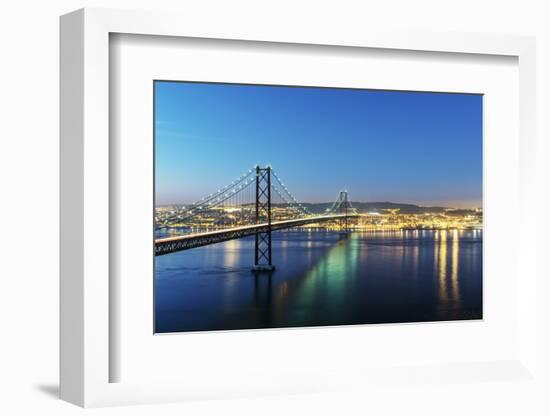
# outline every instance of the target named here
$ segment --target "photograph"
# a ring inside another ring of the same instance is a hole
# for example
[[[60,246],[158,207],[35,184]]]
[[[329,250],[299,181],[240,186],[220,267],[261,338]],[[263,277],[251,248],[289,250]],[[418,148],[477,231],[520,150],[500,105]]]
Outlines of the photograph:
[[[386,90],[316,86],[248,84],[154,80],[154,86],[154,272],[154,330],[155,334],[186,332],[473,320],[483,320],[483,94]]]

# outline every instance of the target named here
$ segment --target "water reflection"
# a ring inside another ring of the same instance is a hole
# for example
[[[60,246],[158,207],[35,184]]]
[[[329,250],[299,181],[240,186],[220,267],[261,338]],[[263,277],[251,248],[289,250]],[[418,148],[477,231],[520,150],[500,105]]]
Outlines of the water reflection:
[[[481,251],[482,235],[467,231],[420,231],[355,232],[345,237],[333,232],[291,231],[274,233],[273,255],[277,269],[271,274],[251,274],[250,263],[253,257],[254,239],[247,238],[159,257],[156,261],[156,322],[157,332],[346,324],[388,322],[403,322],[450,319],[476,319],[481,317]]]
[[[451,275],[452,297],[454,302],[460,302],[459,281],[459,246],[459,234],[457,230],[453,230],[452,252]]]
[[[437,262],[439,271],[439,290],[440,300],[442,304],[446,304],[448,300],[447,291],[446,271],[447,263],[446,264],[447,257],[447,235],[446,231],[439,231],[437,232],[439,239],[439,246]]]
[[[224,266],[227,268],[233,268],[237,266],[239,260],[242,241],[239,238],[234,240],[230,240],[225,244],[224,255]]]
[[[419,265],[420,253],[420,249],[419,244],[415,244],[413,245],[412,246],[412,255],[411,253],[412,261],[412,267],[411,267],[414,273],[414,277],[417,278],[418,276]],[[418,242],[419,236],[419,232],[420,231],[417,230],[413,231],[413,235],[415,242]]]
[[[348,300],[349,288],[354,286],[354,281],[358,276],[359,255],[358,232],[345,237],[340,236],[340,240],[331,248],[327,252],[302,278],[295,283],[293,301],[302,306],[294,319],[302,319],[316,312],[315,303],[325,296],[330,296],[330,302],[326,302],[327,313],[337,316],[339,312],[334,310],[342,307]],[[308,319],[316,319],[313,315]]]
[[[444,308],[450,303],[460,303],[459,263],[460,241],[460,234],[458,230],[449,231],[445,230],[435,231],[434,240],[434,268],[437,272],[438,284],[438,290],[440,306]],[[448,261],[449,259],[448,247],[451,243],[450,256],[450,265]]]

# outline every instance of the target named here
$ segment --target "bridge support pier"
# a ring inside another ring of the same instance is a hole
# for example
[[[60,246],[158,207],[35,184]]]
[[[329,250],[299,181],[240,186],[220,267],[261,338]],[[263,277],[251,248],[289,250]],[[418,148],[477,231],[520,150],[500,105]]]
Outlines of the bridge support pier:
[[[256,196],[255,219],[256,225],[267,221],[267,230],[262,232],[256,232],[255,237],[255,254],[254,265],[252,269],[253,272],[271,272],[276,269],[272,264],[272,245],[271,212],[271,166],[267,165],[264,169],[256,165]]]
[[[275,270],[275,266],[271,265],[254,265],[252,269],[252,272],[272,272]]]

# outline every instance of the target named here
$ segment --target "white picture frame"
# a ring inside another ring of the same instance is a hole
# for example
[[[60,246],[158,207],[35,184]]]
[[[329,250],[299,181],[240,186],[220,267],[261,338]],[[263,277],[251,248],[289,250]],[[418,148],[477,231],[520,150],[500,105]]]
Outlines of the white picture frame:
[[[535,202],[535,40],[529,37],[479,34],[381,31],[374,28],[347,32],[323,30],[305,32],[298,27],[280,27],[255,20],[229,21],[219,17],[207,27],[188,16],[159,13],[90,9],[83,9],[61,17],[61,358],[61,398],[81,406],[99,406],[188,400],[193,398],[238,397],[258,394],[316,392],[337,389],[348,383],[359,385],[409,377],[410,370],[380,369],[365,375],[343,368],[321,381],[315,373],[301,375],[282,373],[267,380],[248,382],[223,373],[215,382],[210,378],[140,383],[110,382],[109,367],[115,358],[110,349],[110,289],[109,229],[110,225],[109,196],[110,182],[109,133],[109,37],[112,33],[322,45],[341,47],[376,48],[447,53],[517,56],[519,64],[519,84],[520,188],[520,222],[517,247],[518,259],[522,277],[517,296],[519,330],[517,356],[501,362],[485,362],[457,365],[449,363],[419,369],[414,377],[431,378],[435,372],[446,371],[448,376],[474,382],[480,381],[471,376],[472,369],[480,368],[520,379],[536,376],[536,312],[535,293],[537,275],[534,245],[536,225],[533,206]]]

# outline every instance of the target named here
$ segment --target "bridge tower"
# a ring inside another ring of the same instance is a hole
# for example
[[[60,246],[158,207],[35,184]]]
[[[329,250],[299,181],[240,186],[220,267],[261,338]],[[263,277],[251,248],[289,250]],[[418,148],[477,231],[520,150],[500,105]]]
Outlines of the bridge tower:
[[[258,224],[264,222],[268,224],[266,231],[257,231],[255,235],[255,254],[254,265],[252,271],[257,272],[265,271],[270,272],[276,268],[272,265],[272,246],[271,213],[271,166],[268,165],[263,168],[257,165],[256,168],[256,193],[255,216],[255,223]]]
[[[348,219],[348,213],[350,206],[348,199],[348,192],[349,191],[345,190],[340,192],[339,196],[338,211],[340,213],[345,214],[345,218],[341,220],[341,229],[340,234],[349,234]]]

